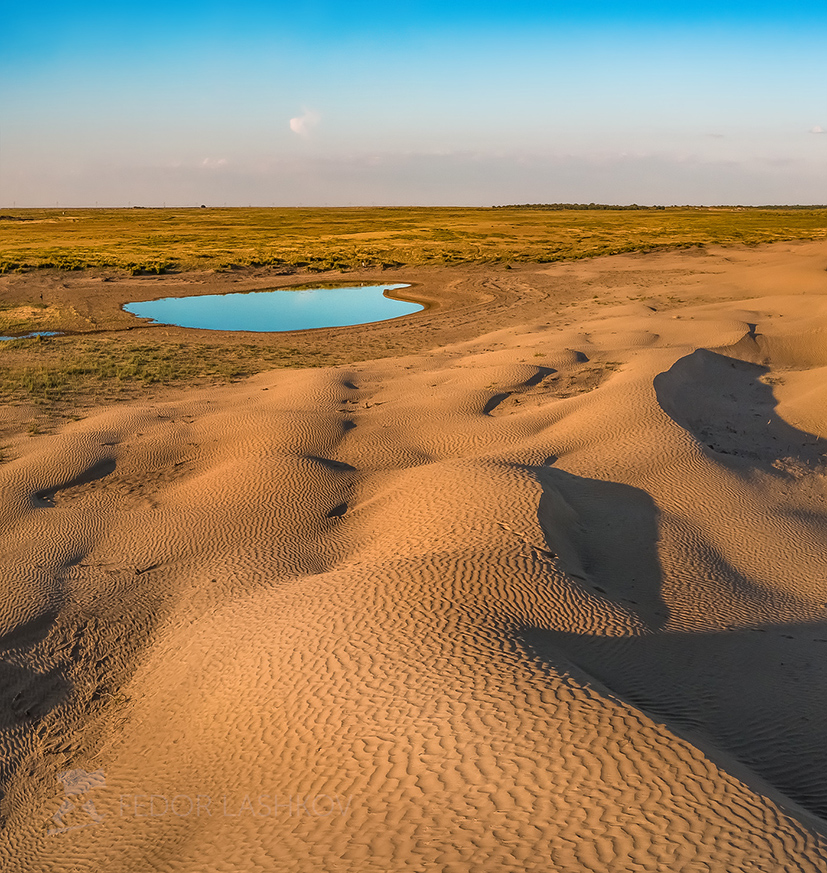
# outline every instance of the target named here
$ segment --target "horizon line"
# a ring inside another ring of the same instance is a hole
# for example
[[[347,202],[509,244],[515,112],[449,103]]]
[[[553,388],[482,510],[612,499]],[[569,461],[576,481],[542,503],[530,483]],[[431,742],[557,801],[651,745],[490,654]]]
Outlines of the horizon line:
[[[635,203],[623,204],[559,202],[555,203],[532,203],[479,205],[457,204],[381,204],[339,205],[318,204],[296,205],[241,205],[213,204],[139,205],[135,204],[117,205],[72,205],[36,206],[0,205],[1,211],[52,211],[173,210],[193,209],[228,210],[304,209],[337,210],[390,209],[432,209],[436,210],[463,209],[512,209],[556,211],[643,210],[690,209],[748,209],[763,210],[790,209],[827,209],[827,204],[781,203],[767,204],[641,204]],[[7,217],[0,214],[0,219]]]

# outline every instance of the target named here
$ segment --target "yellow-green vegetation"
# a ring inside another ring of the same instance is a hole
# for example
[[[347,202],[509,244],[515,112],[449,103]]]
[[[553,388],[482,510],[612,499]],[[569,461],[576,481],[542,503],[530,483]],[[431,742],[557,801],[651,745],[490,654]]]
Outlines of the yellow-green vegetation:
[[[59,315],[56,308],[48,306],[42,303],[35,303],[23,306],[4,303],[0,303],[0,335],[6,331],[13,331],[17,333],[39,329],[44,325],[50,326]]]
[[[18,336],[27,332],[73,330],[81,331],[89,330],[92,325],[89,319],[81,317],[72,307],[62,309],[54,305],[48,305],[41,302],[33,302],[21,305],[0,303],[0,335],[9,335]]]
[[[827,209],[695,208],[601,210],[506,208],[197,209],[148,209],[6,210],[0,217],[0,272],[41,267],[68,269],[102,267],[146,273],[268,265],[321,270],[348,270],[363,266],[449,264],[480,262],[545,262],[659,248],[717,244],[753,244],[783,240],[827,237]]]
[[[288,366],[306,367],[336,364],[342,360],[342,355],[283,347],[273,349],[253,344],[214,346],[196,343],[164,342],[160,343],[136,342],[117,337],[57,337],[20,339],[3,343],[0,359],[0,396],[7,400],[33,401],[47,405],[80,398],[109,401],[130,396],[134,391],[152,385],[236,380],[262,371]]]
[[[419,266],[491,263],[547,262],[634,251],[713,244],[746,244],[827,237],[827,209],[562,209],[507,207],[487,209],[447,208],[8,210],[0,214],[0,272],[35,270],[48,267],[67,270],[101,268],[138,274],[270,265],[284,272],[360,269],[391,265]],[[72,410],[78,402],[110,401],[144,391],[146,386],[232,380],[277,367],[327,366],[363,358],[412,351],[413,333],[398,347],[394,340],[349,338],[344,344],[297,341],[295,347],[269,341],[212,343],[138,337],[129,333],[97,335],[88,332],[100,328],[90,308],[18,297],[16,303],[0,304],[0,335],[42,330],[67,330],[70,336],[0,342],[0,398],[7,401],[34,401],[52,410]]]

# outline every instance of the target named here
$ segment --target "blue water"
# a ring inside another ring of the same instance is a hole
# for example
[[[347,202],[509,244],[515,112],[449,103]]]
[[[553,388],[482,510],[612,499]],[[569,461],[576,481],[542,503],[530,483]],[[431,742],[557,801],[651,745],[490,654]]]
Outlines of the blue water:
[[[48,337],[62,335],[58,332],[52,331],[43,331],[41,332],[34,332],[18,336],[0,336],[0,341],[8,341],[18,339],[26,339],[39,336]]]
[[[125,304],[124,310],[159,323],[184,327],[228,331],[278,332],[328,327],[349,326],[388,320],[418,311],[425,308],[419,304],[384,297],[383,291],[409,287],[403,283],[371,286],[268,291],[171,298]]]

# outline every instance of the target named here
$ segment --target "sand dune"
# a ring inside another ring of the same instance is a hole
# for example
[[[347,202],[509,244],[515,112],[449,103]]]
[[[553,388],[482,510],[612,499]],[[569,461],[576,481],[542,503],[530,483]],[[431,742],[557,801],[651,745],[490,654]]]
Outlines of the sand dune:
[[[500,304],[496,325],[481,307],[469,307],[455,341],[420,354],[335,368],[265,373],[240,384],[103,409],[51,435],[11,440],[12,459],[1,465],[0,726],[4,870],[15,871],[417,871],[596,871],[824,871],[827,867],[827,378],[827,248],[822,243],[636,257],[520,269],[512,309]],[[537,288],[550,281],[592,284],[595,296],[554,312]]]

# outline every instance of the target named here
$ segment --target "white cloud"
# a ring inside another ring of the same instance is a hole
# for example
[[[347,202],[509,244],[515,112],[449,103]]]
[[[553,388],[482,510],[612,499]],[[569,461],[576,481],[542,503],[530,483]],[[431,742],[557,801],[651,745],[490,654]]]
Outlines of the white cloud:
[[[816,125],[810,131],[811,133],[816,134],[822,134],[826,132],[825,129],[820,126]]]
[[[216,158],[205,157],[202,161],[200,165],[203,168],[212,169],[221,168],[227,164],[227,160],[224,158],[214,159]]]
[[[306,137],[310,132],[320,121],[320,115],[315,111],[311,109],[304,109],[302,115],[290,119],[289,125],[291,130],[295,133]]]

